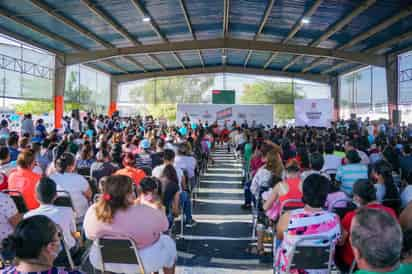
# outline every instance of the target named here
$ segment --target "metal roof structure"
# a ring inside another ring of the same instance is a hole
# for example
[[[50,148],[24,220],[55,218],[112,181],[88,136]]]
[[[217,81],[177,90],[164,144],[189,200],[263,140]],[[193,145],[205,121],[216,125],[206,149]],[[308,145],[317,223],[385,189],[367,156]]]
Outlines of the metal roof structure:
[[[412,0],[179,0],[0,0],[0,32],[56,54],[66,64],[86,64],[111,74],[119,82],[162,76],[183,75],[202,73],[229,72],[292,77],[327,83],[329,78],[364,65],[386,66],[386,56],[409,49],[412,45]]]

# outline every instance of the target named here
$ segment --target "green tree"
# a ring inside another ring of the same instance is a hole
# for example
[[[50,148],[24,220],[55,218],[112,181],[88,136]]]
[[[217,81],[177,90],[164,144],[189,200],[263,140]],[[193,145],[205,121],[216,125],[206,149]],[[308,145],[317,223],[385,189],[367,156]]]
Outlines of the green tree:
[[[69,112],[74,109],[98,111],[96,104],[90,103],[90,99],[91,90],[81,84],[79,88],[77,86],[77,76],[75,72],[71,72],[66,82],[65,91],[65,98],[64,111]],[[54,106],[52,101],[27,100],[24,103],[15,105],[16,112],[27,113],[38,115],[53,111]],[[48,89],[52,89],[50,81],[35,77],[24,77],[22,83],[23,87],[23,91],[27,92],[27,96],[31,96],[34,94],[42,94]],[[89,102],[88,104],[83,104],[79,102]],[[52,95],[50,90],[47,96]]]
[[[241,103],[250,104],[274,104],[274,115],[276,119],[282,121],[294,118],[294,100],[304,97],[299,95],[299,91],[297,87],[294,87],[292,83],[283,83],[268,81],[259,81],[252,84],[244,84],[244,92],[240,99]]]
[[[207,97],[214,82],[214,76],[190,77],[178,76],[180,77],[172,77],[165,79],[154,79],[146,81],[144,85],[132,88],[129,92],[129,97],[131,101],[140,102],[147,104],[145,111],[149,114],[158,117],[163,117],[169,120],[175,120],[176,116],[176,103],[200,103],[208,101]]]

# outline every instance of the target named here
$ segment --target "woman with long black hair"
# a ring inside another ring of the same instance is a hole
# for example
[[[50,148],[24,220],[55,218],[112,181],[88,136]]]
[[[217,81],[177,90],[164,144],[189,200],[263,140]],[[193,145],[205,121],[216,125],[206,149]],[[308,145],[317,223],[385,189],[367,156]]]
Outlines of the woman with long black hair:
[[[399,213],[401,207],[400,194],[398,189],[393,179],[392,172],[392,167],[387,161],[381,160],[376,162],[373,166],[371,175],[375,179],[377,183],[375,184],[377,199],[380,202],[385,206],[392,208],[395,212]]]

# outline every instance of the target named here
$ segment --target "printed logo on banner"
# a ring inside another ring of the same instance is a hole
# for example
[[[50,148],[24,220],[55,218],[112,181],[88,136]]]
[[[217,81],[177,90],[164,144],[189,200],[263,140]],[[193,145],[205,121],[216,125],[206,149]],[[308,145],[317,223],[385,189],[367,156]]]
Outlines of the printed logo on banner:
[[[230,108],[232,107],[221,110],[216,113],[217,120],[222,120],[226,118],[232,117],[232,108]]]
[[[212,116],[208,111],[204,111],[206,112],[201,116],[205,119],[207,119],[212,117]]]
[[[333,111],[332,100],[328,99],[296,99],[295,102],[295,126],[306,126],[326,127],[330,127],[330,122],[332,119]]]
[[[311,107],[313,108],[311,109],[316,109],[317,105],[317,103],[316,102],[312,102]]]

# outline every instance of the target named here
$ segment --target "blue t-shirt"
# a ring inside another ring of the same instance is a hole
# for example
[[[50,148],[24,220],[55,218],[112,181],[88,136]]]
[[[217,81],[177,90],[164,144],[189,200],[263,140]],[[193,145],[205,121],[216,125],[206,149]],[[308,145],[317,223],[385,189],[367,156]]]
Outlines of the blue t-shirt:
[[[10,160],[12,161],[16,161],[20,152],[19,151],[18,149],[11,147],[9,147]]]
[[[45,271],[33,272],[23,272],[17,271],[15,266],[10,266],[0,271],[1,274],[5,274],[9,273],[16,274],[80,274],[84,273],[76,270],[72,271],[70,271],[60,267],[53,267],[50,269]]]
[[[353,186],[355,182],[359,179],[367,179],[368,177],[368,169],[366,165],[359,163],[353,163],[355,164],[350,164],[344,165],[339,167],[337,171],[336,178],[337,181],[341,182],[341,184],[340,189],[349,195],[352,195]]]
[[[179,130],[180,134],[184,136],[186,136],[187,132],[187,128],[185,127],[181,127]]]

